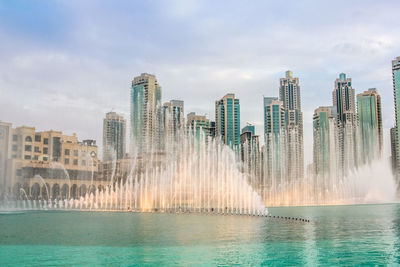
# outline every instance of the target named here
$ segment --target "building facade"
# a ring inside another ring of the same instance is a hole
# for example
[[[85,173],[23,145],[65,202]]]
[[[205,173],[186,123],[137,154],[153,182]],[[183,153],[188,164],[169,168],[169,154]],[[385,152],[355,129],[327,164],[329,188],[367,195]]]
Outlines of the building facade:
[[[98,149],[94,140],[85,140],[80,143],[75,133],[72,136],[64,135],[59,131],[52,131],[36,132],[34,127],[29,127],[23,126],[12,129],[9,145],[10,149],[7,167],[7,183],[6,194],[13,197],[35,199],[64,199],[77,198],[84,195],[88,192],[93,191],[104,182],[98,179]]]
[[[287,178],[287,152],[286,154],[287,146],[286,132],[285,109],[282,101],[279,101],[277,97],[264,97],[264,134],[265,144],[262,151],[263,156],[262,172],[262,176],[264,191],[263,195],[264,199],[271,198],[266,192],[267,189],[271,191],[276,192],[279,185],[283,180]]]
[[[304,178],[304,152],[303,129],[303,117],[301,109],[301,103],[299,79],[294,77],[292,71],[287,71],[285,78],[280,78],[280,101],[282,101],[285,112],[286,131],[287,135],[288,149],[288,161],[292,163],[288,167],[288,177],[293,180]]]
[[[357,117],[355,103],[355,90],[352,86],[352,79],[345,76],[347,74],[341,73],[335,81],[334,88],[332,95],[333,99],[333,105],[337,112],[337,122],[339,142],[340,168],[343,169],[345,175],[352,169],[358,167],[358,146],[357,142],[358,138],[357,127]]]
[[[6,193],[6,188],[10,187],[7,183],[7,168],[10,152],[10,146],[12,127],[11,123],[1,122],[0,120],[0,201]]]
[[[340,169],[338,169],[338,142],[336,114],[336,109],[331,106],[326,107],[319,107],[314,111],[313,120],[313,141],[314,139],[313,148],[313,175],[317,178],[322,178],[322,183],[316,183],[318,184],[322,184],[332,177],[336,177]]]
[[[132,82],[131,93],[131,154],[133,155],[137,153],[148,152],[160,149],[160,141],[162,137],[161,126],[162,122],[161,113],[161,96],[162,90],[155,76],[147,73],[142,73],[141,75],[134,78]]]
[[[110,161],[114,159],[121,159],[125,157],[126,149],[126,122],[123,116],[114,112],[108,112],[105,117],[103,121],[103,161]]]
[[[216,101],[215,105],[216,127],[216,136],[221,139],[223,143],[227,145],[233,149],[237,151],[239,150],[240,140],[240,104],[239,99],[235,98],[235,94],[227,94],[221,99]]]
[[[394,172],[397,179],[399,179],[400,175],[400,148],[399,144],[400,136],[400,56],[392,61],[392,71],[393,85],[393,89],[395,109],[395,125],[394,128],[396,129],[390,132],[395,135],[391,139],[392,143],[392,159],[394,162]],[[393,150],[395,150],[395,153],[393,153]]]
[[[240,136],[240,154],[241,160],[243,165],[242,166],[243,172],[247,174],[250,179],[250,183],[255,190],[259,192],[261,188],[261,157],[259,140],[259,136],[254,134],[255,130],[253,125],[248,125],[242,129],[242,132]]]
[[[171,141],[177,141],[178,135],[179,137],[179,132],[183,129],[184,123],[184,101],[178,100],[171,100],[171,101],[164,103],[162,111],[164,137]]]
[[[381,107],[381,98],[376,89],[373,88],[357,95],[357,107],[358,123],[360,158],[360,163],[363,164],[370,163],[372,160],[381,158],[382,155],[383,143],[382,112]]]

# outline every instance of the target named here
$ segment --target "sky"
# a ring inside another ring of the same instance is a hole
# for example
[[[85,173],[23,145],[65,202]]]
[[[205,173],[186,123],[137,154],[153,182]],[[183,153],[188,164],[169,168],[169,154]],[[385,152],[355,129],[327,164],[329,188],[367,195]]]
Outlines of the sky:
[[[241,103],[241,126],[251,123],[256,126],[256,132],[262,136],[263,128],[263,96],[278,96],[279,78],[284,77],[286,70],[291,70],[300,80],[305,139],[305,163],[312,162],[312,116],[316,107],[331,105],[334,82],[342,71],[352,78],[356,94],[371,88],[377,88],[382,100],[385,153],[389,155],[389,129],[394,123],[394,109],[391,61],[400,54],[400,28],[398,24],[400,1],[235,1],[200,1],[194,0],[152,1],[71,0],[61,1],[14,1],[0,0],[0,121],[12,122],[14,126],[35,126],[37,130],[61,130],[66,134],[77,133],[80,140],[93,139],[102,144],[102,124],[105,113],[111,110],[122,113],[129,122],[129,99],[131,82],[134,77],[145,72],[155,74],[162,88],[163,102],[174,99],[185,100],[185,113],[194,112],[214,118],[215,100],[222,98],[226,93],[234,93]]]

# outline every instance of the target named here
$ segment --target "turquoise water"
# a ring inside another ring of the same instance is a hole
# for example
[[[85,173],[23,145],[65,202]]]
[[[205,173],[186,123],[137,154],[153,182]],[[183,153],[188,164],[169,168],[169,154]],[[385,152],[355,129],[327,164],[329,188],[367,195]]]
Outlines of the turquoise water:
[[[310,266],[323,265],[327,266],[342,265],[397,265],[400,261],[400,204],[383,205],[277,208],[269,209],[273,215],[294,216],[310,218],[312,223],[291,222],[279,219],[269,219],[257,217],[187,214],[155,214],[47,211],[0,215],[0,266],[19,266],[36,265],[40,266],[73,265],[85,266],[103,265],[107,266],[152,265],[164,266],[169,265],[255,265],[305,265]]]

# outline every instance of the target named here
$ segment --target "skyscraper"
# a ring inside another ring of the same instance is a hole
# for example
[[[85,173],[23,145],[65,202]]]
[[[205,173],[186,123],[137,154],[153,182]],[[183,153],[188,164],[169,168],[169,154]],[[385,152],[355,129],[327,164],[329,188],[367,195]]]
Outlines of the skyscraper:
[[[152,150],[160,148],[161,132],[161,94],[162,90],[156,79],[155,75],[143,73],[141,75],[134,78],[132,82],[131,93],[131,153],[133,154],[139,152],[148,152]]]
[[[200,136],[200,130],[204,131],[205,136],[211,136],[210,127],[210,120],[204,115],[198,115],[197,116],[195,112],[191,112],[187,114],[187,119],[186,121],[187,127],[198,139]]]
[[[382,154],[383,144],[382,114],[381,109],[381,98],[376,89],[373,88],[357,95],[357,101],[358,127],[360,147],[360,159],[363,164],[371,162],[374,159],[380,158]]]
[[[122,115],[118,114],[115,112],[108,112],[105,117],[103,121],[103,161],[110,161],[114,159],[121,159],[125,156],[126,140],[126,122]]]
[[[395,173],[397,180],[400,176],[400,147],[399,143],[400,137],[400,100],[400,56],[392,61],[392,67],[393,87],[395,107],[395,129],[391,133],[397,135],[391,138],[392,142],[392,151],[395,149],[395,154],[392,152],[392,159],[395,163]]]
[[[346,175],[350,169],[358,166],[357,133],[357,116],[355,108],[355,91],[352,87],[352,82],[351,78],[347,78],[345,73],[341,73],[335,81],[333,93],[332,92],[333,100],[333,105],[337,111],[337,121],[339,144],[340,168],[344,170],[344,175]]]
[[[184,101],[178,100],[172,100],[169,102],[164,103],[162,111],[163,125],[164,133],[165,137],[169,138],[170,141],[174,140],[175,141],[181,128],[184,126]]]
[[[292,71],[286,71],[286,77],[280,79],[280,100],[282,101],[285,112],[285,117],[287,137],[288,152],[288,161],[292,163],[288,167],[288,177],[291,179],[296,179],[303,178],[304,174],[304,166],[303,121],[301,107],[301,103],[299,79],[293,77]]]
[[[277,97],[264,97],[264,131],[265,145],[263,151],[263,178],[264,188],[277,188],[278,184],[286,177],[287,166],[286,141],[286,131],[285,110],[282,101],[279,101]],[[264,199],[266,197],[264,191]]]
[[[243,172],[248,174],[250,179],[250,183],[255,190],[259,192],[260,186],[261,185],[260,180],[261,176],[260,175],[260,162],[261,158],[259,142],[259,136],[255,134],[255,130],[254,125],[246,125],[242,130],[240,137],[240,156],[243,163],[242,168],[243,166]]]
[[[337,167],[337,162],[338,160],[336,151],[338,142],[336,115],[337,116],[335,107],[327,106],[329,107],[319,107],[314,111],[313,122],[313,166],[315,177],[329,178],[330,176],[335,177],[340,170]],[[323,183],[328,182],[328,180],[324,178]]]
[[[221,100],[217,100],[215,105],[216,125],[216,136],[221,138],[222,142],[234,149],[238,151],[240,143],[240,106],[239,99],[236,99],[234,94],[226,94]]]

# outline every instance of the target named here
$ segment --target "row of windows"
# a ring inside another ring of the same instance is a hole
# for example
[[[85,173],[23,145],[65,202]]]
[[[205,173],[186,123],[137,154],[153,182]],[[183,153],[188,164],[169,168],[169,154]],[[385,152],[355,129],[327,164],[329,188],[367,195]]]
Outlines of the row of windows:
[[[25,145],[25,151],[27,152],[31,152],[32,150],[32,146],[30,145]],[[41,150],[40,152],[39,147],[35,146],[34,148],[34,152],[39,153],[41,153]],[[43,154],[48,154],[48,149],[49,148],[45,147],[43,149]],[[17,145],[13,145],[12,147],[12,151],[17,151]]]
[[[35,142],[41,142],[41,136],[39,135],[35,135]],[[32,137],[30,136],[26,136],[25,138],[25,142],[32,142]],[[18,135],[14,134],[12,138],[14,142],[18,141]],[[48,144],[48,138],[43,138],[43,142],[44,144]]]
[[[35,160],[39,160],[39,159],[38,155],[34,155],[33,157],[30,155],[25,155],[24,158],[26,160],[31,160],[31,159]],[[42,160],[44,161],[48,161],[48,157],[43,157]],[[13,158],[16,158],[16,155],[13,155]]]
[[[64,163],[65,165],[69,165],[70,164],[70,160],[71,159],[68,158],[64,159]],[[73,165],[78,165],[78,159],[73,159]],[[86,166],[86,161],[84,160],[82,160],[81,165]]]
[[[70,149],[65,149],[64,151],[64,155],[70,155]],[[77,150],[73,150],[73,154],[74,156],[78,156],[79,155],[79,151]],[[86,152],[84,151],[82,151],[82,156],[85,156],[86,154]]]

